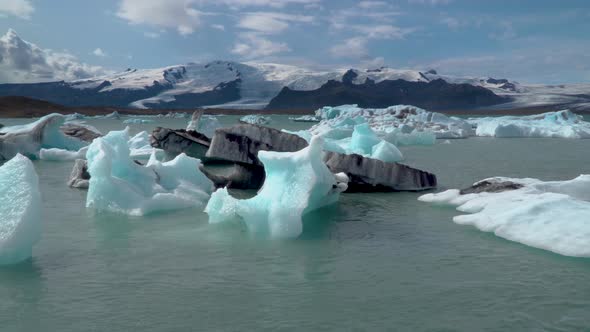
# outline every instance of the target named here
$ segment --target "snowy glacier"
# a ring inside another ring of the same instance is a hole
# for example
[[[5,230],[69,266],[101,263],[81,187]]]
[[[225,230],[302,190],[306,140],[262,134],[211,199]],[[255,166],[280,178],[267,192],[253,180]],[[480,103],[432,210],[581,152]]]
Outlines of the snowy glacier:
[[[87,197],[86,206],[101,211],[107,211],[139,216],[161,211],[203,206],[205,205],[213,188],[212,182],[199,170],[200,160],[181,154],[174,159],[164,163],[158,161],[154,153],[148,162],[146,166],[139,165],[130,157],[129,138],[128,129],[121,131],[111,131],[106,136],[95,139],[89,147],[87,154],[88,170],[91,176]]]
[[[534,247],[569,256],[590,257],[590,175],[581,175],[574,179],[566,181],[553,181],[545,182],[535,179],[519,179],[498,177],[485,179],[473,185],[475,186],[484,182],[493,183],[502,183],[511,182],[523,187],[518,189],[492,193],[488,192],[461,194],[459,190],[453,189],[434,194],[427,194],[419,197],[419,201],[455,206],[457,210],[468,214],[453,217],[453,221],[458,224],[472,225],[483,231],[491,232],[500,237]]]
[[[21,154],[17,155],[0,167],[0,265],[13,264],[23,261],[32,256],[32,248],[41,238],[41,200],[38,177],[31,161]]]
[[[65,122],[67,118],[63,115],[54,113],[45,116],[29,124],[14,126],[9,126],[0,128],[0,160],[5,159],[10,159],[19,153],[31,158],[35,159],[39,157],[39,151],[43,148],[57,148],[72,151],[76,151],[89,144],[77,138],[66,135],[59,129]]]
[[[315,137],[310,140],[310,146],[296,152],[282,152],[260,151],[258,156],[265,168],[266,178],[264,184],[255,197],[243,200],[234,198],[230,195],[226,188],[219,189],[213,193],[205,209],[211,223],[218,223],[242,220],[247,226],[251,233],[260,234],[268,234],[272,237],[281,238],[291,238],[299,236],[302,231],[302,216],[311,211],[338,201],[340,193],[347,189],[348,178],[344,173],[333,175],[322,160],[322,138]]]
[[[509,116],[495,117],[471,118],[467,121],[477,126],[476,133],[477,136],[503,137],[531,137],[538,138],[542,137],[555,138],[568,138],[579,139],[590,138],[590,123],[583,121],[583,117],[568,110],[561,110],[563,111],[551,112],[528,116]]]

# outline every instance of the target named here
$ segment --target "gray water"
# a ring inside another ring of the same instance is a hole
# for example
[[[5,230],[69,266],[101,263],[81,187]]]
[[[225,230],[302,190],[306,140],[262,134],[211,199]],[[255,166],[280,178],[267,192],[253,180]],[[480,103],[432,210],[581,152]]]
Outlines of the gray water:
[[[65,181],[71,169],[71,163],[36,161],[44,203],[43,238],[35,248],[31,261],[16,266],[0,268],[0,331],[237,331],[286,330],[495,331],[590,331],[590,260],[562,256],[502,239],[468,226],[455,225],[450,218],[459,213],[451,208],[434,207],[417,201],[418,193],[344,194],[338,205],[312,213],[305,218],[304,234],[296,240],[280,241],[252,237],[239,225],[212,226],[207,223],[207,215],[198,210],[186,210],[140,218],[94,213],[85,209],[85,192],[67,188]],[[488,176],[533,177],[548,180],[568,179],[590,171],[590,140],[471,138],[433,146],[403,148],[407,164],[437,173],[441,189],[463,187]],[[124,127],[119,120],[91,120],[102,131]],[[273,119],[277,127],[302,128],[310,124],[296,124],[277,116]],[[165,119],[159,125],[184,128],[186,120]],[[133,125],[133,131],[152,129],[153,125]],[[222,117],[225,123],[234,122],[236,117]],[[24,120],[0,120],[4,123]]]

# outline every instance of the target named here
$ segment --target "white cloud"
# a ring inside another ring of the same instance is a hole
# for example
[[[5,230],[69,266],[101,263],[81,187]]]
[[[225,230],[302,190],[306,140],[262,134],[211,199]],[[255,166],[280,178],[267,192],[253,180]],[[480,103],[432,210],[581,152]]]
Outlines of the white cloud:
[[[319,4],[322,0],[213,0],[210,2],[218,4],[223,4],[227,5],[236,9],[242,7],[254,6],[263,7],[267,7],[282,8],[290,4],[308,5],[313,4]]]
[[[218,30],[225,31],[225,26],[220,24],[212,24],[211,27]]]
[[[289,27],[289,22],[294,22],[309,23],[313,21],[313,17],[304,15],[296,15],[274,12],[254,12],[250,13],[247,13],[239,20],[238,27],[263,33],[270,34],[276,34],[280,33]]]
[[[453,0],[407,0],[411,3],[420,4],[440,5],[443,4],[448,4]]]
[[[286,43],[278,42],[274,42],[255,33],[239,33],[240,40],[234,46],[231,52],[242,57],[251,59],[256,58],[265,57],[279,53],[288,52],[291,50]]]
[[[0,38],[0,82],[9,83],[35,82],[80,79],[104,74],[107,72],[102,67],[89,65],[81,62],[74,56],[66,52],[57,52],[47,49],[43,49],[34,44],[24,41],[10,28],[7,33]]]
[[[101,48],[97,48],[91,53],[94,55],[98,57],[106,57],[107,55]]]
[[[2,0],[0,3],[0,17],[4,15],[10,15],[18,17],[25,19],[30,19],[31,15],[34,10],[34,8],[30,0]]]
[[[389,4],[387,2],[383,1],[360,1],[357,5],[361,8],[374,8],[387,7]]]
[[[144,36],[148,38],[152,38],[153,39],[158,38],[160,37],[160,33],[154,32],[144,32]]]
[[[200,25],[202,12],[192,7],[196,0],[122,0],[117,13],[118,16],[126,20],[131,24],[141,24],[176,29],[179,34],[184,35],[192,34]]]
[[[356,37],[345,40],[344,43],[333,46],[330,50],[332,54],[336,57],[357,58],[362,58],[368,56],[367,47],[367,39],[362,37]]]
[[[405,29],[390,25],[351,25],[350,29],[363,34],[365,38],[374,39],[402,39],[408,34],[414,31],[414,29],[407,28]]]

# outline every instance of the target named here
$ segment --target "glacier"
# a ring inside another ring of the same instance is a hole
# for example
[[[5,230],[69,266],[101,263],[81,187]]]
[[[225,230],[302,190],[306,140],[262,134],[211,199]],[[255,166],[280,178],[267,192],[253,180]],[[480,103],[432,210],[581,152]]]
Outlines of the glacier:
[[[543,137],[552,138],[562,138],[583,139],[590,138],[590,123],[584,121],[582,116],[575,114],[568,110],[553,112],[549,112],[541,114],[528,116],[509,116],[495,117],[473,118],[467,120],[477,127],[476,132],[476,136],[503,137],[507,138],[522,137],[528,137],[539,138]]]
[[[252,114],[241,117],[240,120],[242,122],[257,125],[267,125],[271,123],[271,121],[270,117],[265,116],[258,114]]]
[[[0,160],[12,158],[19,153],[33,159],[38,159],[41,148],[55,148],[73,151],[77,151],[83,147],[88,145],[88,143],[80,139],[66,135],[59,129],[67,121],[65,116],[57,113],[53,113],[40,118],[29,124],[13,126],[9,126],[0,128]]]
[[[95,139],[89,147],[87,154],[88,170],[90,176],[86,207],[101,211],[107,211],[135,216],[139,216],[162,211],[205,206],[213,187],[212,182],[199,170],[200,160],[181,154],[169,162],[159,162],[154,152],[145,167],[135,163],[131,157],[128,129],[121,131],[111,131],[106,136]]]
[[[211,224],[242,220],[252,234],[266,234],[276,238],[293,238],[299,236],[302,232],[302,216],[311,211],[338,201],[340,193],[347,189],[348,178],[344,173],[332,174],[322,160],[322,149],[323,143],[321,137],[313,137],[307,147],[296,152],[281,152],[259,151],[258,157],[264,166],[266,175],[265,182],[255,197],[248,199],[237,199],[231,196],[226,188],[219,189],[213,193],[205,209]]]
[[[580,257],[590,257],[590,175],[580,175],[579,177],[565,181],[544,181],[528,178],[520,179],[497,177],[476,182],[472,188],[485,185],[498,186],[508,183],[512,189],[496,192],[470,192],[462,194],[460,190],[454,189],[434,194],[427,194],[419,197],[420,201],[453,206],[459,211],[467,214],[453,217],[453,221],[458,224],[471,225],[485,232],[492,232],[497,236],[533,247],[548,250],[562,255]]]
[[[41,239],[41,212],[42,208],[38,177],[32,162],[25,156],[18,154],[0,167],[0,265],[15,264],[32,257],[32,248]]]

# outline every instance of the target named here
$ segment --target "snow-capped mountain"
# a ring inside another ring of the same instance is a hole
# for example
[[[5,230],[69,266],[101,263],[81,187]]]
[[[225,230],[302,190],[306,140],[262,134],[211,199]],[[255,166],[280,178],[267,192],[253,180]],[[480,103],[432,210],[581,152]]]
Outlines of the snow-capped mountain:
[[[190,108],[201,107],[263,109],[271,104],[272,108],[286,108],[293,107],[312,108],[325,103],[358,103],[364,106],[381,106],[387,103],[412,103],[435,109],[495,107],[523,107],[531,105],[562,104],[590,104],[590,84],[559,86],[537,85],[524,85],[507,79],[458,77],[440,74],[433,70],[426,71],[393,69],[385,67],[374,69],[341,69],[329,71],[316,71],[289,65],[246,62],[215,61],[201,64],[193,63],[154,69],[129,69],[122,72],[87,79],[46,83],[20,84],[0,84],[0,96],[19,95],[45,100],[69,106],[110,106],[144,108]]]

